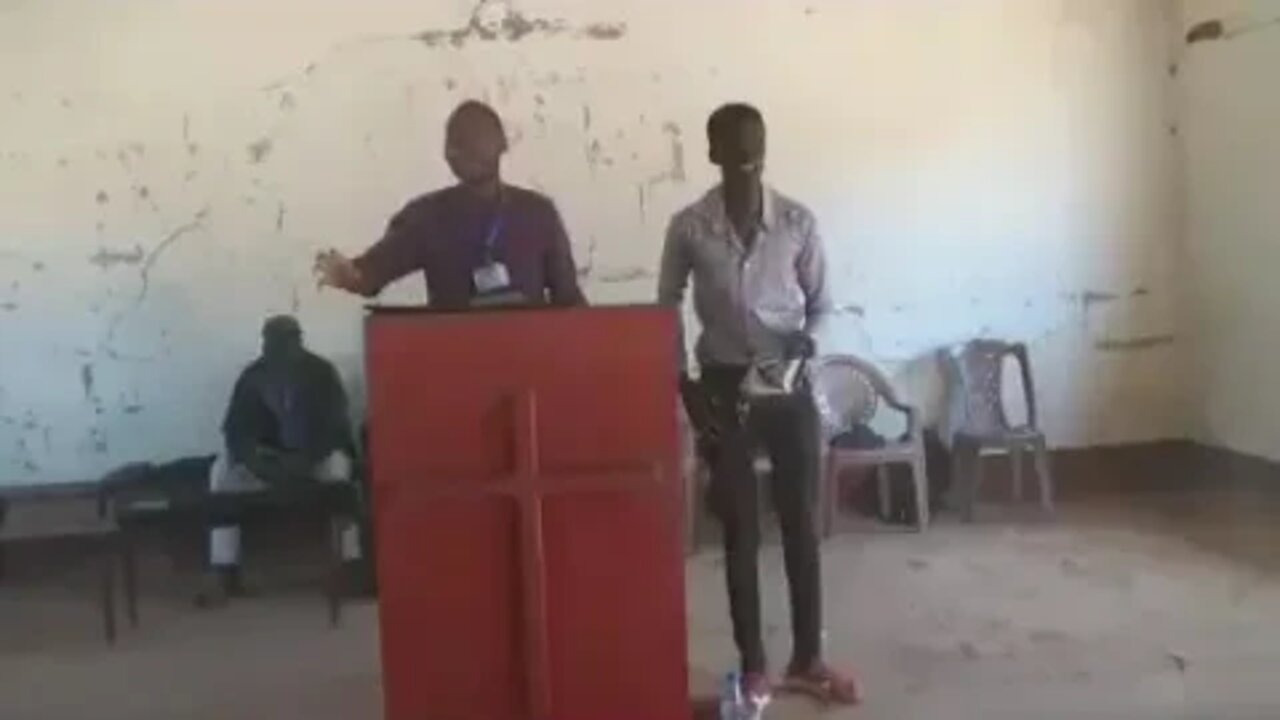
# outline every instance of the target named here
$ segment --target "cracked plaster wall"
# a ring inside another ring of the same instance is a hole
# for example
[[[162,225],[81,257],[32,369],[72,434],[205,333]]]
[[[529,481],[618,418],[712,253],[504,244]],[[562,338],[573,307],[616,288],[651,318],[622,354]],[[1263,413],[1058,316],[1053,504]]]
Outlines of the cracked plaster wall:
[[[828,244],[839,316],[826,347],[863,353],[888,365],[911,397],[937,415],[940,382],[928,355],[939,345],[982,334],[1024,339],[1033,347],[1044,423],[1056,444],[1079,445],[1175,436],[1186,430],[1176,286],[1179,261],[1178,154],[1171,123],[1169,3],[1159,0],[971,0],[961,3],[854,0],[731,0],[523,0],[519,2],[290,0],[259,2],[6,0],[0,11],[0,484],[83,480],[121,462],[214,451],[218,422],[236,372],[256,351],[258,323],[270,312],[297,312],[315,349],[338,361],[360,401],[359,302],[315,291],[309,270],[313,253],[331,244],[355,252],[378,236],[388,216],[411,196],[449,180],[440,156],[442,118],[463,97],[487,98],[506,116],[514,142],[507,175],[555,196],[570,228],[588,292],[595,303],[649,300],[666,219],[712,184],[701,128],[709,109],[729,98],[757,102],[771,122],[771,181],[815,209]],[[393,288],[392,300],[420,300],[419,279]]]

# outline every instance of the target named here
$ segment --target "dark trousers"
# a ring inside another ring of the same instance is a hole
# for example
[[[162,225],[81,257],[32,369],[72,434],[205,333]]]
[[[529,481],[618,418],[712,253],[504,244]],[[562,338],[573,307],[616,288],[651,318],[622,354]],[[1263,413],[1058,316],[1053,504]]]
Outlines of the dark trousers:
[[[704,449],[711,469],[711,504],[723,523],[728,593],[736,644],[741,654],[743,672],[764,672],[766,668],[758,571],[758,553],[760,542],[760,492],[753,461],[758,447],[767,450],[772,463],[771,490],[781,530],[789,589],[793,642],[793,664],[803,668],[819,659],[821,651],[821,583],[818,539],[816,535],[813,496],[819,470],[817,418],[808,392],[753,406],[748,414],[740,410],[740,384],[747,370],[736,367],[708,367],[702,369],[702,382],[720,437]]]

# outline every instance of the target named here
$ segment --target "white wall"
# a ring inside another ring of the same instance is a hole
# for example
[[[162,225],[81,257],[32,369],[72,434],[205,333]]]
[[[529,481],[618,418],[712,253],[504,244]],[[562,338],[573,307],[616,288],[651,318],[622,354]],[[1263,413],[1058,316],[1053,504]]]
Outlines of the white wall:
[[[1058,444],[1108,443],[1181,435],[1187,418],[1176,338],[1180,152],[1168,128],[1175,103],[1167,71],[1177,14],[1165,0],[522,0],[482,3],[480,27],[451,42],[447,30],[467,26],[475,0],[228,0],[216,3],[193,0],[0,0],[0,483],[79,480],[123,461],[213,450],[218,420],[237,369],[255,353],[259,321],[270,312],[298,313],[316,349],[335,358],[358,386],[360,303],[315,291],[308,271],[314,251],[331,244],[355,252],[377,237],[388,215],[412,195],[449,181],[440,156],[442,119],[458,100],[475,95],[496,103],[516,136],[509,176],[555,195],[568,220],[591,298],[599,303],[650,299],[665,219],[712,183],[701,128],[708,110],[729,98],[755,101],[770,119],[772,181],[814,207],[828,242],[838,303],[845,309],[829,347],[865,352],[893,366],[918,402],[937,407],[937,380],[925,358],[935,346],[983,333],[1032,342],[1046,424]],[[423,296],[416,278],[394,291],[402,299]],[[484,39],[509,10],[512,20],[494,41]]]
[[[1218,40],[1197,43],[1186,48],[1182,74],[1188,178],[1189,279],[1194,290],[1196,369],[1198,404],[1196,435],[1205,442],[1280,460],[1280,383],[1276,376],[1276,358],[1280,353],[1280,151],[1280,0],[1187,1],[1185,26],[1220,18],[1228,30],[1256,29]]]

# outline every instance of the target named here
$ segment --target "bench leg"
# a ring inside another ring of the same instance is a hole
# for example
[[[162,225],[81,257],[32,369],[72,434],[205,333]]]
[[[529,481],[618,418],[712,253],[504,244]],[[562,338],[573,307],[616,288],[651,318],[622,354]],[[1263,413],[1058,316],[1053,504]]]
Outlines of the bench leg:
[[[115,560],[114,553],[108,553],[102,562],[101,591],[101,610],[103,618],[105,638],[109,645],[114,645],[117,635],[115,597]]]
[[[132,537],[126,534],[122,541],[121,554],[122,581],[124,586],[125,606],[127,618],[132,628],[137,628],[139,624],[137,589],[137,574],[135,545]]]

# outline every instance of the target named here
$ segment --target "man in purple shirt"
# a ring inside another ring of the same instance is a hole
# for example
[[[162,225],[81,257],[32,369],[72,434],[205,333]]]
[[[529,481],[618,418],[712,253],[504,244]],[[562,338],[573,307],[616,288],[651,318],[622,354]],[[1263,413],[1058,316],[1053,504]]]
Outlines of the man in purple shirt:
[[[585,304],[567,234],[558,212],[549,198],[532,191],[504,184],[500,175],[501,157],[509,147],[500,117],[491,107],[475,101],[464,102],[452,113],[447,123],[445,157],[459,184],[415,198],[392,218],[382,239],[357,258],[351,259],[332,249],[317,256],[315,268],[320,284],[367,297],[376,296],[386,285],[415,271],[424,272],[430,307],[452,310],[482,305],[519,304],[569,306]]]

